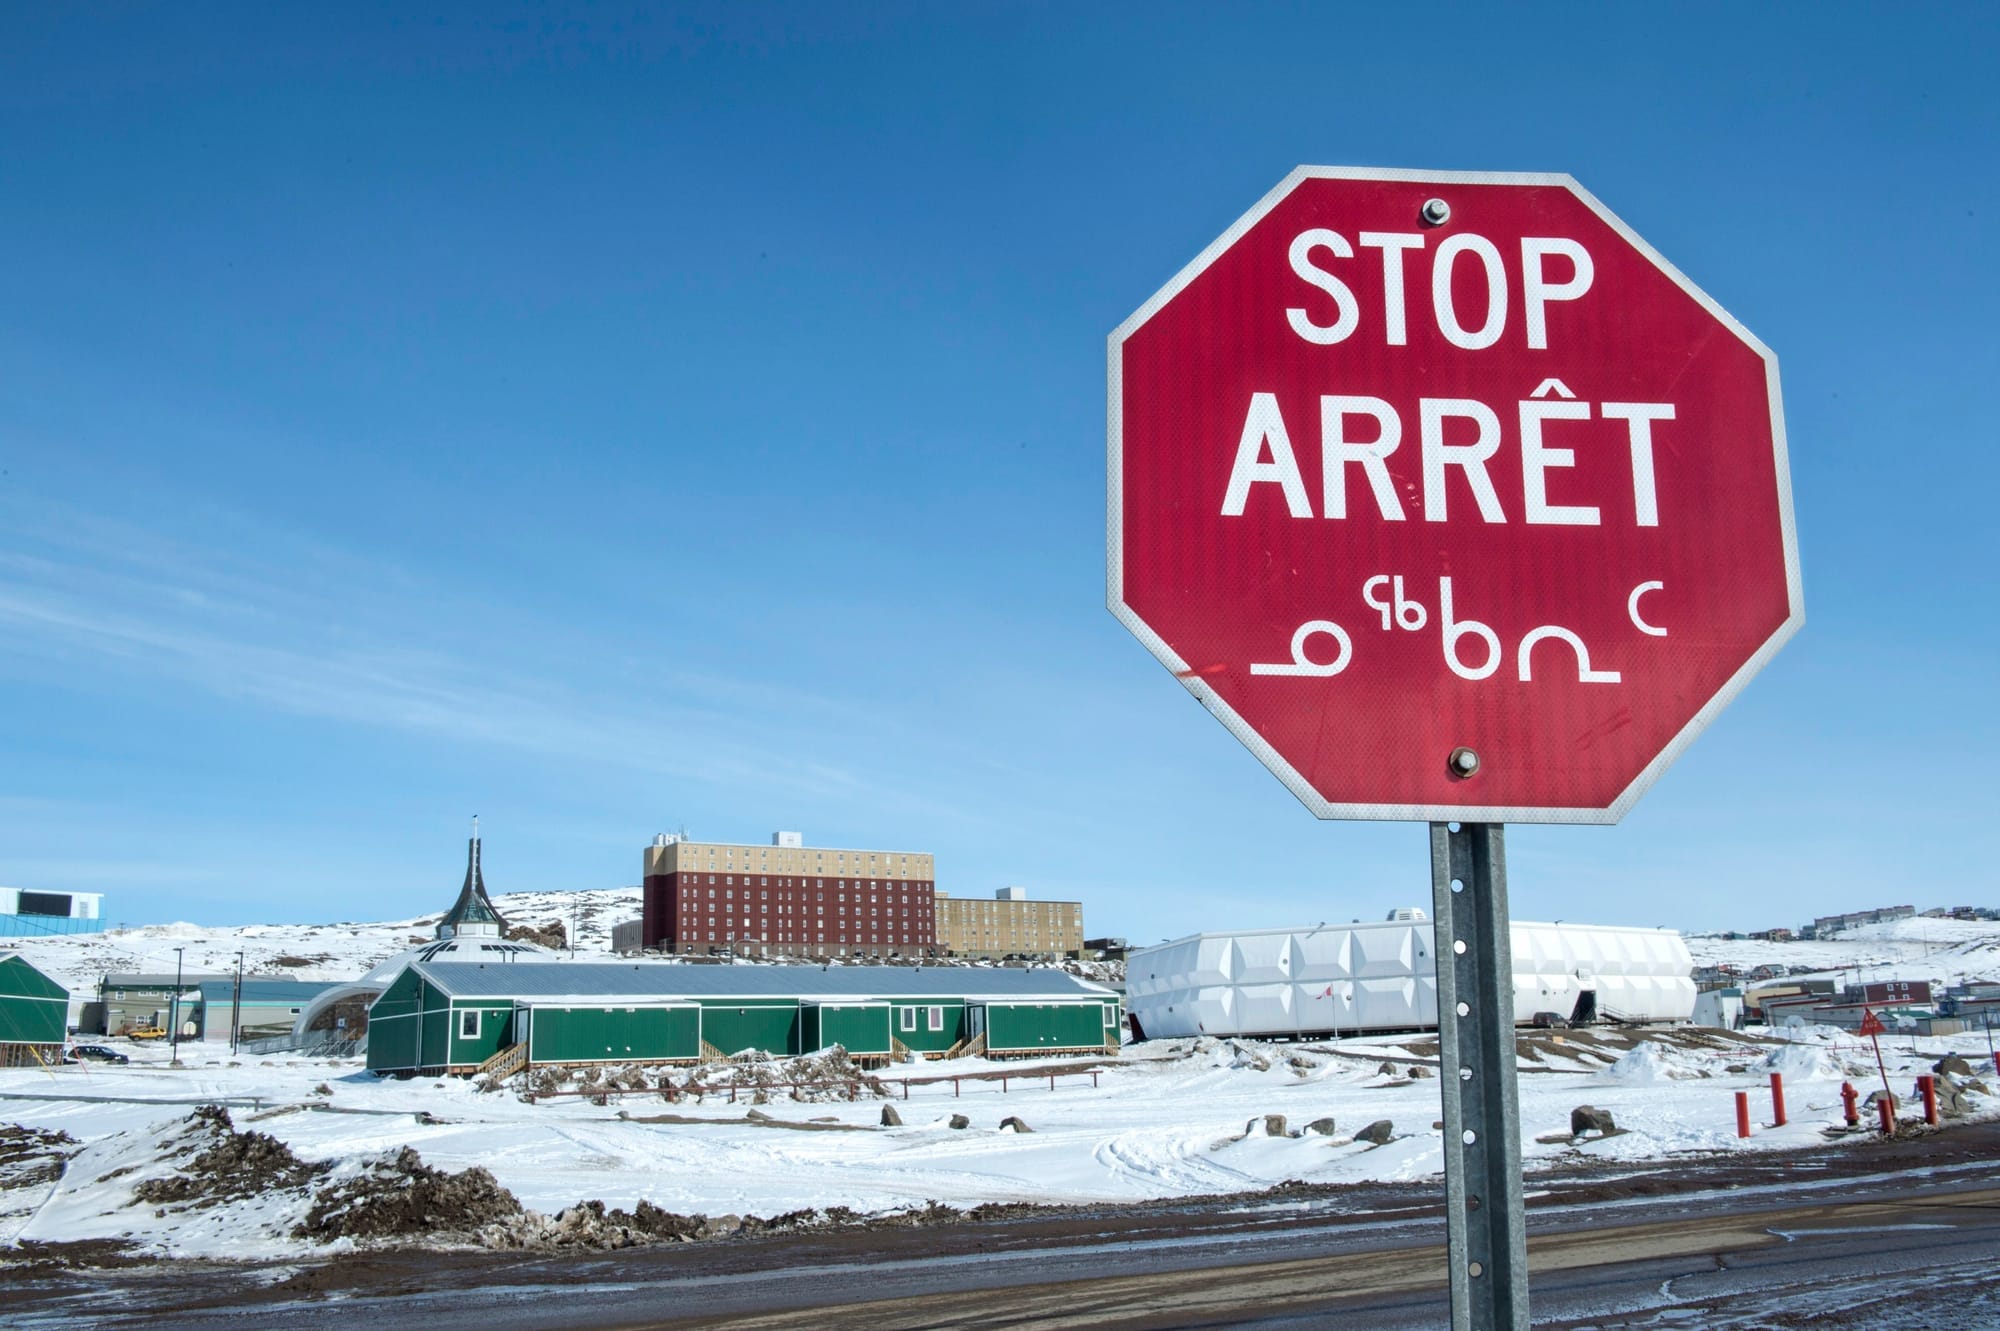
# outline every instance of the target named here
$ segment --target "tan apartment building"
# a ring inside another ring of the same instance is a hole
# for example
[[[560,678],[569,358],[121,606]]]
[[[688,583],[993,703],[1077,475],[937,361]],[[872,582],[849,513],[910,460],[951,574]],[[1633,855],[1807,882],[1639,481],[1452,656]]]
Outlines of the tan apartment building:
[[[777,952],[808,955],[925,956],[936,949],[934,862],[931,853],[806,847],[798,833],[779,832],[768,845],[700,842],[664,833],[644,850],[640,939],[644,948],[687,953],[729,952],[753,956]]]
[[[1077,953],[1082,949],[1084,929],[1080,902],[1030,901],[1022,887],[999,888],[993,899],[955,898],[944,892],[936,892],[935,913],[938,945],[947,955],[995,958]]]

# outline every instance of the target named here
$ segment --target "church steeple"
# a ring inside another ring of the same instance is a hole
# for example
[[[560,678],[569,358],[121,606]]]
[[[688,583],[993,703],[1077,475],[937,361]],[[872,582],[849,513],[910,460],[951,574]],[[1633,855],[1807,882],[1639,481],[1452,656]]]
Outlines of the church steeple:
[[[441,918],[436,928],[436,935],[439,939],[475,935],[500,936],[504,931],[505,923],[487,894],[481,870],[481,842],[478,833],[478,820],[476,815],[473,821],[473,833],[468,846],[468,865],[463,886],[454,906]]]

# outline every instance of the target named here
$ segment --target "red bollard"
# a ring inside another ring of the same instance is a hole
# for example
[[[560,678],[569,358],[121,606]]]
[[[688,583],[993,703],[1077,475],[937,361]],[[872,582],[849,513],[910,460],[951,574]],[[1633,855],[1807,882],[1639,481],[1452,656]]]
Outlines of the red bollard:
[[[1859,1126],[1858,1102],[1860,1097],[1858,1092],[1851,1082],[1844,1082],[1841,1091],[1845,1121],[1849,1127]]]
[[[1882,1134],[1889,1136],[1895,1135],[1895,1112],[1890,1100],[1886,1097],[1877,1102]]]
[[[1748,1091],[1739,1091],[1735,1093],[1736,1099],[1737,1135],[1741,1138],[1751,1137],[1751,1129]]]
[[[1770,1085],[1773,1107],[1775,1128],[1787,1125],[1787,1120],[1783,1089],[1782,1074],[1773,1071],[1770,1075]]]
[[[2000,1075],[2000,1050],[1996,1050],[1992,1055],[1995,1068],[1996,1075]]]
[[[1937,1103],[1936,1084],[1934,1075],[1926,1074],[1918,1077],[1918,1086],[1922,1097],[1924,1109],[1924,1120],[1927,1125],[1935,1126],[1939,1123]]]

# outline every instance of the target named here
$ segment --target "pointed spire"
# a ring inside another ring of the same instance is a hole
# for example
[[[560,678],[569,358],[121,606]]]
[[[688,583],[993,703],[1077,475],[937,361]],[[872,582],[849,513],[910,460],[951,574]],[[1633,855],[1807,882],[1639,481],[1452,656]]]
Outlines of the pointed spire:
[[[473,834],[468,843],[468,865],[464,882],[457,900],[437,924],[436,933],[439,940],[468,934],[498,936],[504,933],[505,923],[486,892],[480,861],[481,843],[478,833],[478,820],[475,814],[473,822]]]

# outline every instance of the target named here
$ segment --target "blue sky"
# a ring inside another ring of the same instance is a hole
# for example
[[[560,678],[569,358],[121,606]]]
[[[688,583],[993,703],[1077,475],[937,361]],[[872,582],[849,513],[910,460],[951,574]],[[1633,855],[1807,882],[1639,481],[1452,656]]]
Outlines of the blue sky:
[[[1298,163],[1571,172],[1779,353],[1809,611],[1806,629],[1617,828],[1515,828],[1510,843],[1515,914],[1702,928],[1767,926],[1873,904],[1997,903],[1989,850],[1997,597],[1992,572],[2000,144],[1993,8],[1013,6],[446,11],[174,7],[12,9],[0,27],[0,884],[105,892],[111,920],[280,921],[408,915],[443,905],[457,885],[468,818],[481,814],[495,891],[631,884],[653,832],[935,851],[945,889],[1082,899],[1089,929],[1148,941],[1198,928],[1372,917],[1429,892],[1422,827],[1317,822],[1103,610],[1103,342],[1109,330]]]

